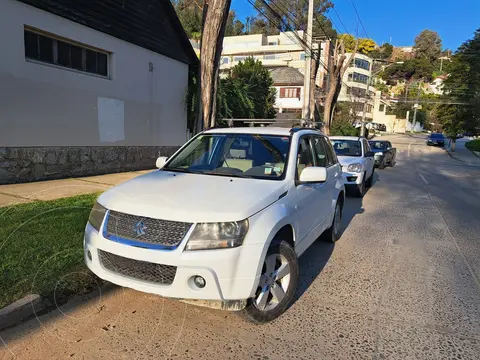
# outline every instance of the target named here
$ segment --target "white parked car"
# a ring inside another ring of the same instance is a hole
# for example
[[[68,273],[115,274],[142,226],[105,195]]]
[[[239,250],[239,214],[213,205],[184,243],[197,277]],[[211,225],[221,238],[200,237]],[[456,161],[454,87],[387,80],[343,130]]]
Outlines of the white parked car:
[[[251,321],[262,322],[273,320],[285,311],[293,299],[298,281],[299,271],[297,259],[322,233],[327,240],[335,242],[339,237],[345,192],[341,169],[330,142],[321,132],[312,129],[252,128],[211,129],[195,136],[170,158],[158,158],[157,165],[160,169],[133,179],[115,187],[102,194],[93,208],[85,232],[84,245],[86,265],[101,278],[123,286],[172,298],[206,300],[201,303],[229,310],[241,310]]]
[[[331,136],[330,140],[337,155],[339,161],[342,166],[343,175],[347,189],[352,191],[355,196],[362,197],[366,194],[366,188],[372,186],[373,182],[374,168],[375,163],[374,159],[374,155],[367,140],[363,137],[341,136]]]

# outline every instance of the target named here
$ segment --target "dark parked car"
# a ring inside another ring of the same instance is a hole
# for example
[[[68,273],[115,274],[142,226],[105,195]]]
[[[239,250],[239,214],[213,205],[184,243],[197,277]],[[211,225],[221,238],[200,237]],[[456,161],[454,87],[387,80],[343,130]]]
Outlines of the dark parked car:
[[[391,142],[382,140],[371,140],[369,142],[371,149],[374,153],[375,166],[377,166],[380,170],[388,166],[392,166],[395,164],[396,152],[396,148],[393,148]]]
[[[428,146],[435,145],[440,146],[444,146],[445,142],[445,138],[443,134],[439,133],[433,133],[428,136],[427,143]]]

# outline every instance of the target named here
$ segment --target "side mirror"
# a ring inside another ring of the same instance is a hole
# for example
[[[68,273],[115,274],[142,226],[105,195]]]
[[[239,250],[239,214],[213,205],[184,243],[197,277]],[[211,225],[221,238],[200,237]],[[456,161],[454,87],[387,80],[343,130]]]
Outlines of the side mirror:
[[[307,167],[305,168],[304,168],[300,175],[300,180],[299,178],[300,183],[318,183],[325,182],[327,179],[327,171],[325,167]]]
[[[366,157],[374,157],[374,152],[372,151],[370,151],[366,153],[365,156]]]
[[[163,168],[163,167],[167,161],[168,158],[164,156],[160,156],[162,157],[158,157],[156,161],[156,167],[160,169]]]

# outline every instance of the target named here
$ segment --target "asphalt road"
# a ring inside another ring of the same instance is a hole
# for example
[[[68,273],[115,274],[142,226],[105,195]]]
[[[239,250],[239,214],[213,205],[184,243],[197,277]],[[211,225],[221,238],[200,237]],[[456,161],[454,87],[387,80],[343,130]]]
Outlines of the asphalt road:
[[[69,303],[58,310],[1,333],[0,359],[86,359],[403,359],[480,359],[480,164],[473,166],[451,158],[443,150],[426,146],[423,137],[391,136],[391,140],[398,149],[397,164],[392,168],[377,171],[376,181],[363,200],[348,198],[344,219],[345,233],[335,246],[316,242],[301,259],[301,285],[296,302],[281,318],[267,325],[255,326],[230,313],[201,308],[126,289],[113,288]]]

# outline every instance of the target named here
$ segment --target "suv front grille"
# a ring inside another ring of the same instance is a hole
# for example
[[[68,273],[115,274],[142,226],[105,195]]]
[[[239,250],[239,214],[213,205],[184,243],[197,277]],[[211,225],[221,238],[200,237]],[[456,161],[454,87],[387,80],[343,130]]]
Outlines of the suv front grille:
[[[169,285],[173,283],[177,271],[177,267],[173,266],[153,263],[122,257],[111,253],[100,250],[98,250],[99,258],[101,263],[104,268],[111,272],[139,280],[160,284]]]
[[[126,239],[148,244],[161,245],[168,247],[174,247],[178,245],[190,228],[192,224],[188,223],[157,219],[122,213],[114,211],[110,211],[106,225],[106,233],[107,237],[113,240]]]

